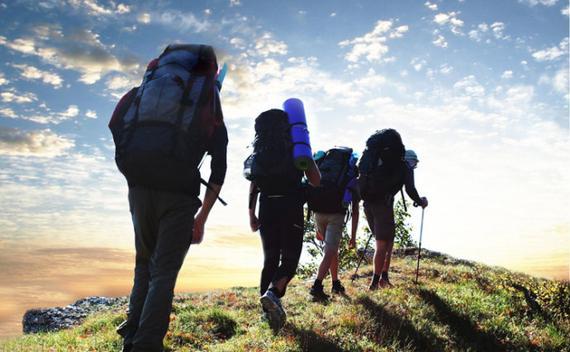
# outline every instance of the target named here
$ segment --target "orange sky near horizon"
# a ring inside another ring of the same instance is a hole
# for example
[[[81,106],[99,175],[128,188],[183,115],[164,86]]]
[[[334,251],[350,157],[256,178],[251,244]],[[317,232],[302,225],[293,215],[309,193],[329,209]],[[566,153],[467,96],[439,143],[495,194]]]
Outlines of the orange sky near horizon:
[[[21,334],[21,319],[26,310],[33,308],[59,306],[64,306],[84,297],[91,296],[123,296],[129,294],[133,277],[134,249],[95,247],[48,247],[38,244],[9,249],[3,248],[4,255],[0,258],[0,266],[5,274],[0,277],[0,338]],[[262,263],[261,243],[257,234],[221,227],[214,227],[208,230],[204,244],[192,246],[187,256],[177,283],[176,292],[195,292],[239,286],[251,287],[257,285]],[[564,253],[541,260],[533,259],[504,266],[510,269],[544,277],[562,280],[569,280],[568,255]]]

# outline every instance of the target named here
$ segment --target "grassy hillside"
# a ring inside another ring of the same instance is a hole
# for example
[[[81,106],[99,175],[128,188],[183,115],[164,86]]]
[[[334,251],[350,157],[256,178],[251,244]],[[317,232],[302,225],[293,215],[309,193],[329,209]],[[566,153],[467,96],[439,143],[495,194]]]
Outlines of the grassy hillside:
[[[205,294],[180,295],[176,298],[166,343],[167,351],[455,351],[459,350],[486,351],[502,350],[527,351],[570,351],[570,286],[566,283],[537,279],[503,270],[435,255],[422,261],[421,285],[414,285],[415,261],[413,256],[395,258],[392,279],[395,287],[370,293],[367,289],[371,267],[363,268],[361,277],[350,283],[348,273],[344,280],[347,291],[347,297],[336,296],[327,304],[311,302],[308,293],[310,282],[295,281],[284,300],[288,316],[287,324],[276,337],[267,324],[260,319],[257,290],[253,288],[239,288]],[[121,342],[113,329],[124,319],[124,307],[118,307],[118,311],[91,316],[82,326],[67,331],[25,336],[0,343],[0,350],[13,351],[119,351]],[[330,280],[325,287],[330,290]]]

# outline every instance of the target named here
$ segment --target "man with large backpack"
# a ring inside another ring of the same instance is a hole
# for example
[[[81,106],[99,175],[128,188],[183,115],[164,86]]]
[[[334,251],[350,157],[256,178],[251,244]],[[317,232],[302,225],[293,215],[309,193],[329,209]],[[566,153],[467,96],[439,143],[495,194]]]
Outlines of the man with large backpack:
[[[349,245],[352,249],[355,245],[359,216],[359,206],[360,202],[356,180],[358,173],[356,165],[357,158],[350,147],[335,147],[324,153],[316,153],[321,156],[315,159],[321,174],[321,186],[310,188],[308,200],[309,211],[314,213],[315,225],[317,230],[317,234],[325,243],[323,259],[318,269],[317,276],[309,293],[317,300],[326,300],[330,297],[323,291],[323,281],[330,269],[332,284],[331,293],[343,294],[346,290],[338,278],[339,260],[339,248],[346,223],[350,214],[352,218],[352,228]]]
[[[303,172],[296,168],[293,159],[293,145],[290,126],[287,113],[282,110],[272,109],[262,113],[255,119],[255,129],[254,152],[245,162],[244,174],[250,182],[249,209],[250,227],[253,232],[259,230],[264,254],[264,261],[260,283],[260,300],[262,308],[271,328],[276,332],[285,324],[286,315],[281,302],[288,284],[295,274],[303,246],[304,224],[303,206],[305,198],[302,182]],[[304,174],[312,185],[319,186],[320,174],[312,158]],[[256,207],[259,195],[259,218],[256,214]]]
[[[127,93],[116,107],[109,125],[116,145],[116,162],[120,171],[125,175],[129,188],[129,202],[135,234],[136,261],[133,288],[130,296],[127,320],[116,330],[124,338],[123,351],[162,351],[164,337],[168,328],[176,279],[191,243],[199,244],[203,239],[205,223],[222,186],[226,171],[227,131],[224,125],[219,95],[219,87],[216,83],[217,65],[216,57],[212,47],[203,45],[169,45],[160,56],[148,65],[141,85]],[[200,178],[199,165],[206,152],[211,155],[211,175],[207,183]],[[200,182],[207,184],[207,189],[203,202],[199,200]]]
[[[390,257],[395,236],[395,225],[393,205],[395,195],[405,186],[407,193],[416,204],[425,208],[428,204],[427,198],[420,197],[415,187],[413,167],[405,161],[405,149],[401,137],[395,129],[383,129],[375,133],[367,140],[366,147],[359,164],[359,188],[364,204],[365,214],[370,228],[376,239],[376,248],[374,258],[374,272],[370,287],[371,291],[381,287],[391,286],[388,275]]]

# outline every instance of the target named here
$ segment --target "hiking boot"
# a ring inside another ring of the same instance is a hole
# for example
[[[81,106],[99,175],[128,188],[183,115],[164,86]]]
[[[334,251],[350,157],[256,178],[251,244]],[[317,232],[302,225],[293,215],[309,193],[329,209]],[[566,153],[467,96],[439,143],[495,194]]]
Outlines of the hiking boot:
[[[282,328],[285,323],[286,319],[286,313],[282,307],[280,299],[276,296],[274,292],[268,290],[260,299],[263,309],[266,312],[269,324],[271,328],[274,332],[278,332]]]
[[[341,280],[337,280],[332,282],[332,286],[331,291],[333,294],[344,294],[345,292],[345,288],[340,281]]]
[[[377,283],[371,283],[369,287],[370,292],[371,291],[375,291],[379,289],[379,284]]]
[[[311,288],[309,293],[315,299],[321,301],[325,301],[329,299],[330,297],[324,292],[323,288],[324,288],[322,284],[315,283]]]

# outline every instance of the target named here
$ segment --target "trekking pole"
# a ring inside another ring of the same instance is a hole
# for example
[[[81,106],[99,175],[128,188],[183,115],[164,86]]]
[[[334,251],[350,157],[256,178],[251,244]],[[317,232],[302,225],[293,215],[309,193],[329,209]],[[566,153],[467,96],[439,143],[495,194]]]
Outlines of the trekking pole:
[[[418,284],[419,268],[421,253],[422,238],[423,230],[424,214],[425,208],[422,208],[421,224],[420,231],[420,235],[418,252],[417,265],[416,271],[416,275],[415,284]]]
[[[356,277],[359,269],[359,268],[364,257],[370,241],[372,237],[373,234],[372,231],[368,239],[364,248],[361,256],[357,265],[356,271],[355,272],[352,276],[351,282],[352,280],[353,282]]]

